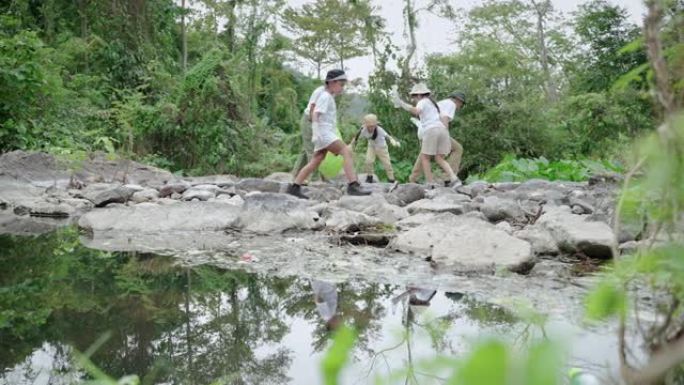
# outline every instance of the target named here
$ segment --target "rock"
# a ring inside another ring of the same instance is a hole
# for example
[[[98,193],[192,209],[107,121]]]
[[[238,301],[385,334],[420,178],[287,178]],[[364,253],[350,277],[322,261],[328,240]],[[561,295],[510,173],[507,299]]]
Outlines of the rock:
[[[92,200],[93,204],[97,207],[103,207],[111,203],[125,203],[134,193],[134,191],[123,186],[120,186],[115,188],[106,190],[101,192],[95,196]]]
[[[393,191],[385,195],[386,199],[389,203],[403,207],[411,203],[425,198],[425,192],[424,188],[420,185],[416,184],[401,184]]]
[[[568,206],[545,206],[545,212],[538,220],[536,224],[549,231],[561,251],[571,253],[580,252],[590,257],[597,258],[612,258],[612,247],[616,245],[616,238],[611,229],[606,223],[602,222],[589,221],[583,216],[573,214]]]
[[[182,194],[174,192],[174,193],[171,194],[170,198],[174,200],[180,200],[182,198]]]
[[[249,192],[256,191],[264,192],[277,193],[281,191],[281,183],[269,180],[265,180],[252,178],[242,180],[236,184],[236,188],[244,190]]]
[[[435,219],[439,215],[431,212],[422,212],[408,217],[401,220],[396,224],[398,228],[404,229],[416,227],[429,223]]]
[[[569,204],[573,209],[573,213],[575,210],[575,206],[579,207],[581,210],[580,214],[590,214],[594,213],[595,209],[591,204],[582,199],[572,196],[570,197],[569,198]]]
[[[583,208],[582,207],[577,205],[573,205],[571,208],[571,211],[573,214],[580,215],[585,213]]]
[[[630,241],[622,243],[618,246],[618,250],[619,250],[621,255],[630,255],[636,253],[641,246],[642,246],[640,242],[634,241]]]
[[[36,217],[67,218],[75,214],[76,214],[77,210],[72,206],[66,203],[59,203],[57,204],[45,202],[38,202],[30,208],[29,215]]]
[[[531,244],[532,250],[535,255],[556,255],[560,252],[556,242],[548,231],[538,226],[529,226],[521,230],[516,231],[512,234],[516,237],[525,240]]]
[[[154,201],[159,198],[159,193],[156,189],[146,188],[136,192],[131,196],[131,200],[136,203],[140,203]]]
[[[171,196],[175,193],[177,194],[181,194],[189,188],[192,187],[190,183],[182,181],[178,181],[170,183],[164,185],[159,188],[159,197],[163,198]]]
[[[266,180],[273,181],[281,183],[292,183],[294,179],[293,175],[291,173],[281,172],[275,172],[264,178]]]
[[[381,223],[386,224],[394,224],[399,221],[409,216],[409,212],[404,208],[394,205],[389,204],[383,200],[382,201],[370,206],[363,210],[364,214],[377,218]]]
[[[412,203],[406,207],[410,214],[426,213],[451,213],[456,215],[460,215],[470,211],[469,207],[463,203],[449,203],[444,201],[427,199],[423,199]]]
[[[217,201],[239,207],[243,206],[245,201],[244,200],[241,196],[237,195],[232,196],[232,197],[228,195],[219,195],[216,199]]]
[[[512,271],[521,272],[529,271],[535,262],[529,243],[511,236],[487,222],[463,216],[457,216],[447,213],[438,216],[428,223],[411,229],[398,235],[396,239],[390,243],[390,247],[405,252],[416,253],[422,257],[430,257],[439,264],[456,268],[462,271],[494,271],[499,267],[504,267]]]
[[[503,220],[520,221],[524,220],[525,216],[523,211],[517,202],[509,199],[503,199],[496,196],[486,196],[480,208],[480,210],[490,222],[497,222]]]
[[[140,185],[136,184],[124,184],[126,185],[121,186],[131,191],[133,191],[133,193],[141,191],[145,188],[144,187]]]
[[[91,231],[114,231],[140,233],[155,233],[171,231],[219,231],[234,227],[240,213],[240,208],[216,202],[187,202],[182,204],[176,204],[138,205],[130,207],[124,206],[91,211],[82,216],[78,223],[79,227]]]
[[[310,187],[304,187],[303,191],[305,195],[309,196],[310,199],[320,202],[329,202],[339,200],[343,196],[343,192],[339,188],[331,187],[327,185],[323,187],[314,188]]]
[[[219,189],[216,185],[216,190],[208,189],[201,188],[197,187],[192,187],[183,192],[181,199],[184,201],[190,201],[194,200],[203,201],[207,201],[212,198],[216,197],[216,193],[215,191]]]
[[[217,175],[212,175],[202,176],[196,177],[186,178],[187,184],[188,182],[191,186],[210,185],[214,185],[221,188],[225,188],[233,186],[238,180],[238,178],[232,175],[222,174]]]
[[[573,273],[573,266],[574,265],[557,261],[545,260],[538,261],[528,275],[532,277],[549,278],[559,278],[557,277],[567,278],[572,277]]]
[[[353,196],[345,195],[340,198],[336,203],[336,205],[342,208],[358,212],[362,212],[368,208],[375,205],[379,203],[386,203],[385,197],[375,194],[372,195],[364,196]]]
[[[247,196],[236,226],[246,231],[262,234],[277,233],[292,229],[309,230],[322,228],[323,224],[318,213],[311,209],[311,202],[294,197],[286,194],[268,193],[260,193]]]
[[[502,221],[502,222],[496,224],[495,227],[509,234],[512,234],[513,230],[511,225],[507,222],[506,221]]]
[[[362,213],[346,209],[330,208],[324,211],[325,224],[326,228],[334,231],[341,232],[361,231],[361,230],[380,224],[379,220]]]
[[[521,183],[517,182],[502,182],[498,183],[493,183],[492,188],[498,191],[509,192],[507,191],[512,191],[520,187]]]
[[[387,246],[392,238],[391,235],[383,233],[368,233],[363,232],[359,233],[352,233],[354,234],[344,233],[339,236],[340,241],[355,245],[373,246],[378,247],[383,247]]]
[[[54,231],[60,227],[69,225],[71,219],[34,217],[26,216],[16,216],[9,213],[8,214],[0,213],[0,234],[7,234],[23,236],[34,235],[38,235]]]
[[[477,196],[482,194],[491,188],[492,184],[482,181],[477,181],[467,185],[463,185],[456,187],[455,191],[460,192],[458,193],[464,194],[473,198]]]

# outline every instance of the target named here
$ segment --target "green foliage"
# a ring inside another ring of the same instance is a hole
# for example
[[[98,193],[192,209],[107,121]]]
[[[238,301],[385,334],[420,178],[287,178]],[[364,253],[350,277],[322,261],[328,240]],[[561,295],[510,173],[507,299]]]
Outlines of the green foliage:
[[[326,385],[335,385],[339,384],[338,379],[341,371],[347,362],[355,343],[357,337],[355,331],[347,326],[343,326],[335,332],[332,345],[331,345],[322,361],[322,369],[324,380]]]
[[[524,181],[530,179],[544,179],[553,181],[557,180],[568,181],[586,181],[591,175],[599,173],[616,172],[622,171],[619,167],[609,161],[581,160],[570,160],[550,161],[543,157],[534,159],[516,158],[512,155],[507,155],[500,163],[482,175],[472,175],[469,179],[474,180],[482,179],[491,182],[505,182]]]
[[[606,280],[597,286],[586,299],[586,314],[588,319],[597,321],[601,321],[613,316],[624,317],[627,311],[627,300],[624,288],[620,287],[617,282],[610,280]]]

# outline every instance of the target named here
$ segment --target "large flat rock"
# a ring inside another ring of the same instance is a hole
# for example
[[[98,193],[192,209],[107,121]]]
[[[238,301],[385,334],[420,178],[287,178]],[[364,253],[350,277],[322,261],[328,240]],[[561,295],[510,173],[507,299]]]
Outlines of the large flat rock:
[[[556,242],[560,250],[567,253],[575,253],[579,252],[594,258],[612,258],[612,250],[617,241],[615,235],[609,225],[603,222],[592,221],[586,216],[573,214],[569,206],[545,206],[545,212],[539,219],[536,224],[549,231],[549,232]]]
[[[78,223],[81,228],[92,231],[115,231],[149,233],[173,231],[218,231],[234,227],[241,211],[239,207],[228,205],[218,202],[188,202],[183,204],[163,205],[147,203],[128,207],[124,206],[120,207],[99,209],[88,213],[81,217]]]
[[[400,234],[389,246],[400,251],[418,254],[423,258],[431,257],[433,261],[443,265],[452,266],[461,271],[490,271],[502,267],[519,272],[524,272],[530,269],[535,262],[530,244],[523,240],[513,237],[489,223],[478,219],[465,216],[458,216],[449,213],[439,215],[429,222],[410,229]]]

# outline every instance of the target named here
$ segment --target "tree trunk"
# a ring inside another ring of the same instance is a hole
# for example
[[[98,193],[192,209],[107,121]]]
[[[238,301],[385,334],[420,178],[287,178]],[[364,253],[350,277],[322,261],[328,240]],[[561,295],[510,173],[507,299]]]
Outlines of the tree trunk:
[[[545,84],[545,91],[547,99],[552,102],[556,102],[558,98],[556,87],[551,75],[548,60],[548,51],[545,39],[544,18],[549,11],[550,3],[546,0],[542,3],[538,3],[533,0],[531,0],[537,15],[537,21],[539,45],[540,56],[540,60],[544,76]]]
[[[230,51],[233,51],[235,44],[235,31],[236,17],[235,13],[236,5],[237,0],[229,0],[227,10],[228,23],[226,28],[227,46]]]
[[[181,38],[182,40],[181,65],[183,73],[185,73],[187,69],[187,42],[186,21],[185,17],[186,9],[186,0],[182,0],[181,5],[182,10],[181,21]]]
[[[405,0],[404,12],[406,19],[406,23],[408,27],[410,41],[409,46],[407,51],[407,55],[403,63],[402,68],[402,78],[406,81],[410,81],[410,63],[415,53],[416,49],[416,39],[415,35],[416,19],[416,15],[413,6],[413,0]]]

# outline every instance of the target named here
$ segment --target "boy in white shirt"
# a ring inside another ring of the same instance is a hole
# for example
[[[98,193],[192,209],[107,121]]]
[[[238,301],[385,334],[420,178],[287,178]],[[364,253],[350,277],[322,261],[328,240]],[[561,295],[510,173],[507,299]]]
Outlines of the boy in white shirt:
[[[302,199],[309,199],[306,195],[302,193],[301,186],[304,182],[319,166],[329,151],[336,155],[341,155],[344,160],[344,171],[349,183],[346,190],[349,195],[370,195],[371,191],[366,191],[361,188],[354,170],[353,159],[350,148],[338,137],[336,127],[337,122],[336,107],[334,96],[342,93],[347,81],[346,73],[342,70],[332,70],[327,73],[325,81],[325,88],[317,98],[311,114],[312,118],[312,140],[314,147],[314,152],[312,158],[306,166],[302,168],[295,178],[294,182],[287,189],[287,193]]]
[[[394,173],[389,154],[386,141],[389,141],[392,146],[400,146],[399,142],[387,133],[383,128],[379,126],[377,116],[373,114],[367,114],[363,120],[363,125],[350,144],[352,149],[360,136],[368,140],[368,146],[365,161],[366,183],[373,183],[373,169],[376,156],[379,158],[384,168],[390,183],[395,183]]]

